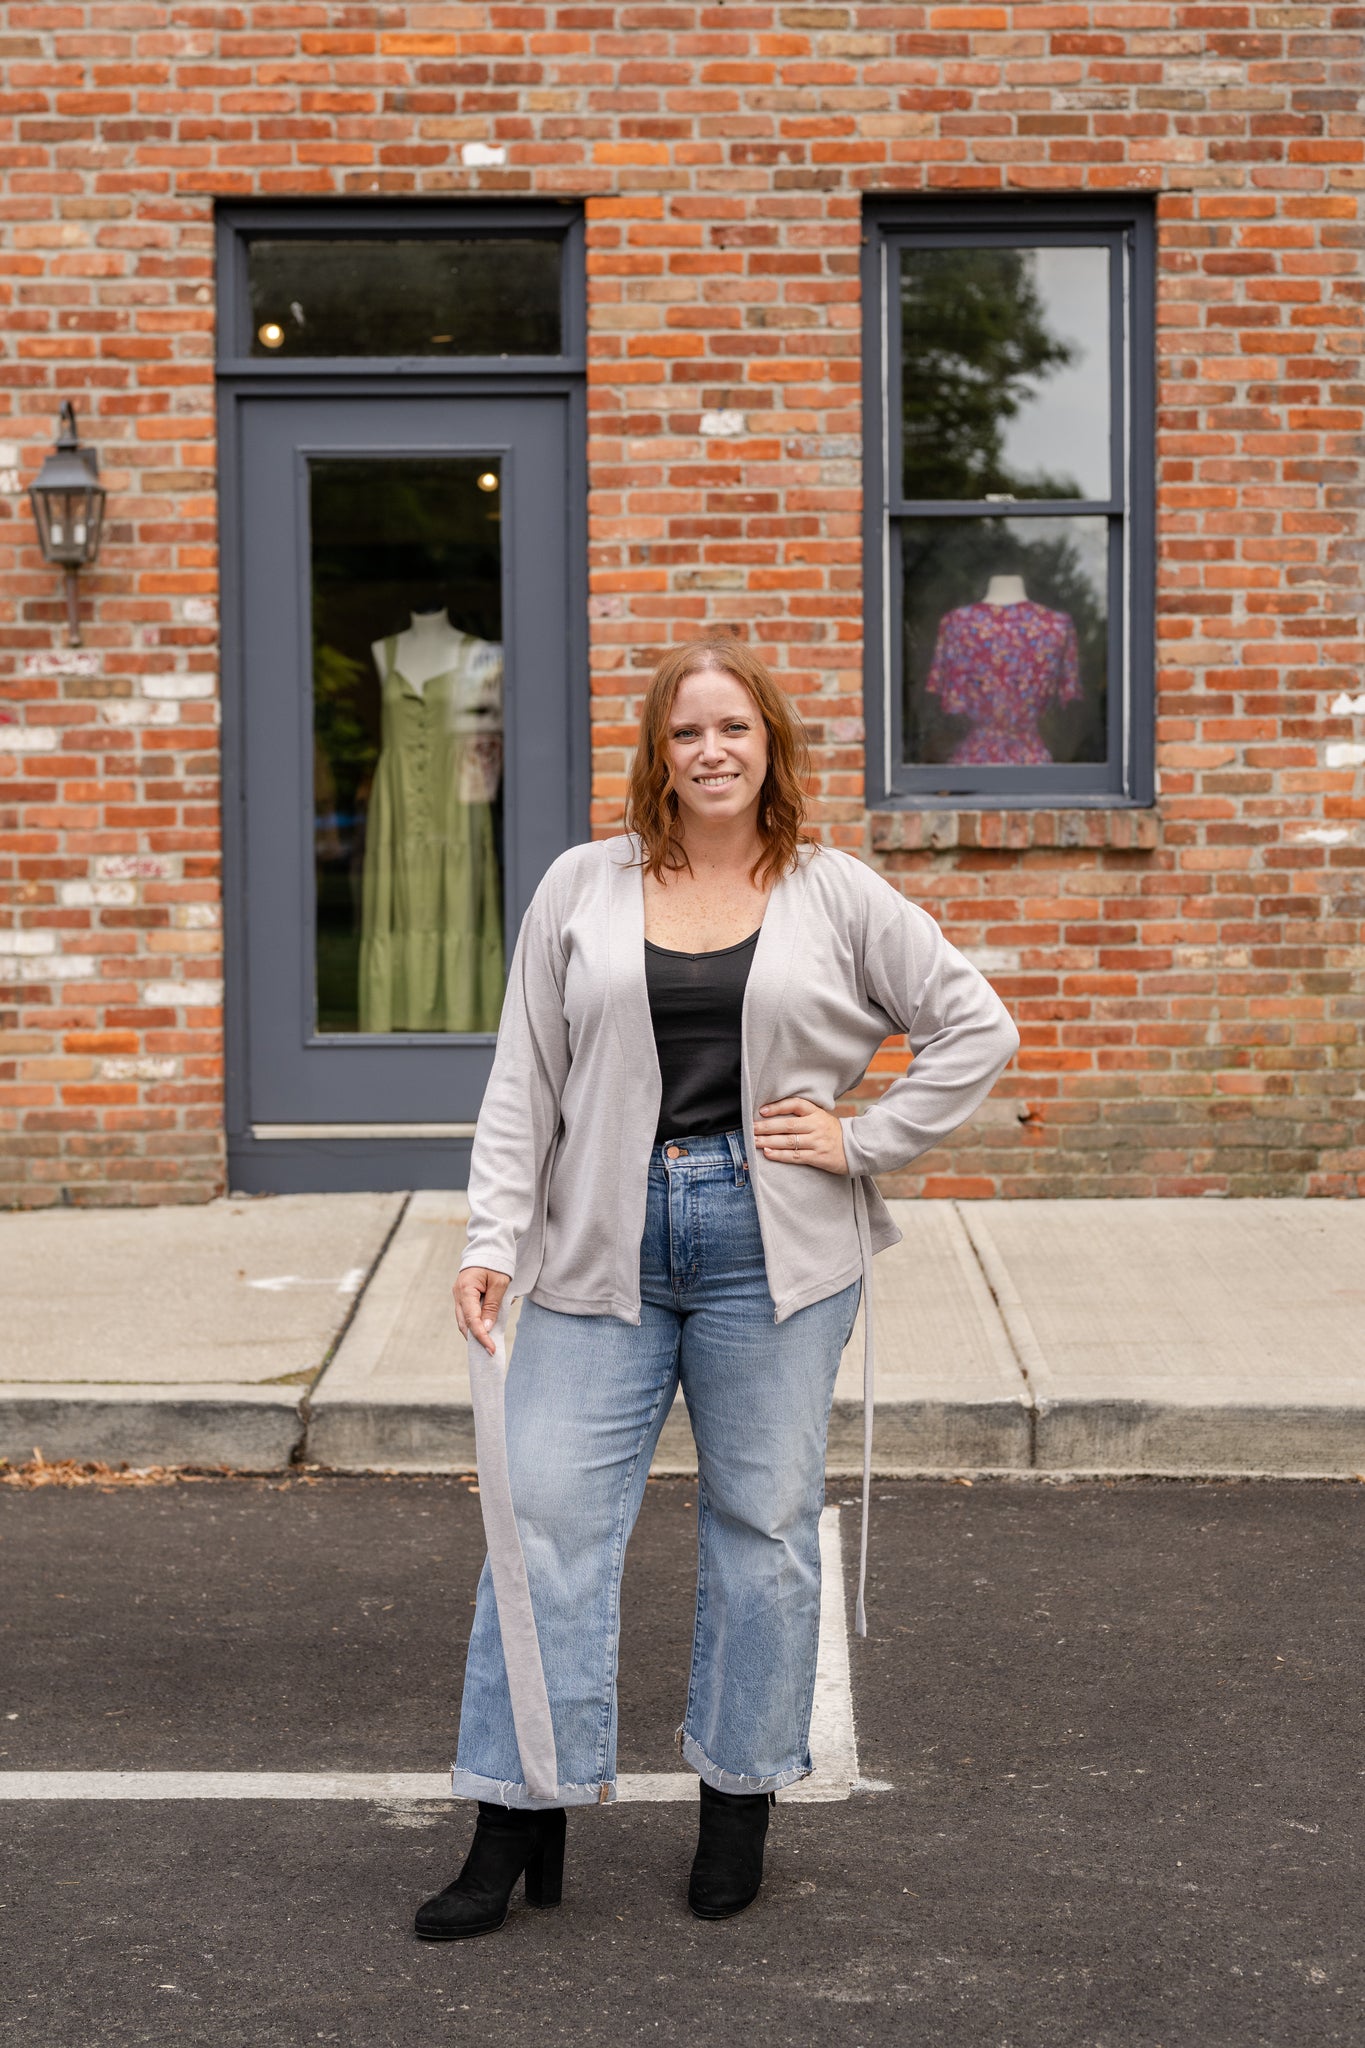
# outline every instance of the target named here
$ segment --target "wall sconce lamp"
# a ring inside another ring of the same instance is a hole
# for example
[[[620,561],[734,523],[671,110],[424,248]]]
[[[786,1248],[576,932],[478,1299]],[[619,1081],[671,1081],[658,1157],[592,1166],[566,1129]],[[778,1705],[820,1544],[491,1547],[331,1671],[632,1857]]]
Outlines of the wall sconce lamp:
[[[68,625],[68,645],[81,646],[77,593],[78,569],[95,561],[99,548],[106,491],[98,482],[98,463],[94,451],[79,445],[72,403],[66,401],[61,408],[60,429],[54,452],[47,457],[29,493],[44,560],[64,568]]]

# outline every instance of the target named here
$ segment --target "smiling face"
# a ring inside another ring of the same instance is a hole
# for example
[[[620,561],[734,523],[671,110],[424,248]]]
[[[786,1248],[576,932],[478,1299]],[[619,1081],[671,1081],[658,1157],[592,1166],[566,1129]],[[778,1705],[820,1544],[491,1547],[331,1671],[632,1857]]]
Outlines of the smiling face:
[[[672,768],[684,829],[692,822],[734,821],[750,808],[756,813],[768,765],[767,727],[756,704],[740,680],[723,671],[708,669],[686,675],[679,684],[665,732],[665,746]]]

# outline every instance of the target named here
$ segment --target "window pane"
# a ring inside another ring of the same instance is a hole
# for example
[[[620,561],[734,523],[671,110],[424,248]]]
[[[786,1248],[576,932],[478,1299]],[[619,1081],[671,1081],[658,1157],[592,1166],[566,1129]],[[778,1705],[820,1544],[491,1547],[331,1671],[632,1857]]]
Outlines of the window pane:
[[[254,357],[540,355],[561,352],[559,238],[430,238],[253,238],[247,247]]]
[[[317,1025],[319,1032],[495,1032],[504,986],[502,911],[502,683],[499,465],[495,459],[317,459],[310,464]]]
[[[904,666],[903,763],[1015,765],[1105,761],[1108,615],[1107,518],[1015,518],[907,519],[902,529]]]
[[[902,336],[903,492],[911,500],[959,500],[1006,494],[1021,499],[1110,499],[1109,254],[1107,247],[902,248],[900,280]]]

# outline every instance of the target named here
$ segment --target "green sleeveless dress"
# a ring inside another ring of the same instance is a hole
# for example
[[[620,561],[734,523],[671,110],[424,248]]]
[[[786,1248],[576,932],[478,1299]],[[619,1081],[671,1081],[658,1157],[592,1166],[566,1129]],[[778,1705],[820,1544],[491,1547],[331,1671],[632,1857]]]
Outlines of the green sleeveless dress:
[[[502,648],[467,634],[452,666],[415,690],[396,666],[397,634],[384,641],[381,748],[368,808],[363,872],[358,1021],[362,1032],[496,1032],[505,984],[501,869],[491,813],[502,766]]]

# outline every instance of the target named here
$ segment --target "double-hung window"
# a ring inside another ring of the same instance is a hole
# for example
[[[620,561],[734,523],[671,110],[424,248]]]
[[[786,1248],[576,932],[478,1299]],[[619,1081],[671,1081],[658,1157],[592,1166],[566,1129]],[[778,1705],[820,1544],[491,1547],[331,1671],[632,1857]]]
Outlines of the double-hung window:
[[[1141,200],[972,202],[870,201],[864,227],[868,807],[1134,806],[1153,802],[1153,239],[1151,210]]]

